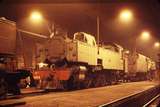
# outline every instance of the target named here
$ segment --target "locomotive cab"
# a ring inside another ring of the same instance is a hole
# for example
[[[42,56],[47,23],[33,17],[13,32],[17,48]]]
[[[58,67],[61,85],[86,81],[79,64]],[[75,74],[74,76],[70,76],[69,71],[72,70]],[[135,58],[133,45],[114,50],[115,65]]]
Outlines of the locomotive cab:
[[[86,33],[82,32],[78,32],[74,34],[74,40],[76,40],[89,44],[87,45],[96,46],[96,41],[94,37]]]

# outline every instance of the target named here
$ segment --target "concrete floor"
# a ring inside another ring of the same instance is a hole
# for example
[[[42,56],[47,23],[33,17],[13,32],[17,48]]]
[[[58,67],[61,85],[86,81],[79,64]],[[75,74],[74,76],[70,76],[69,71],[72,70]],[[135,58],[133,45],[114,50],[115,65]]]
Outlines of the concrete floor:
[[[154,82],[144,81],[143,82],[139,82],[125,83],[117,85],[108,86],[104,87],[94,88],[81,90],[66,92],[54,92],[43,95],[33,96],[29,96],[19,99],[26,103],[25,105],[21,105],[17,107],[93,107],[98,106],[105,103],[108,103],[129,95],[141,92],[142,91],[146,90],[153,87],[159,83]]]

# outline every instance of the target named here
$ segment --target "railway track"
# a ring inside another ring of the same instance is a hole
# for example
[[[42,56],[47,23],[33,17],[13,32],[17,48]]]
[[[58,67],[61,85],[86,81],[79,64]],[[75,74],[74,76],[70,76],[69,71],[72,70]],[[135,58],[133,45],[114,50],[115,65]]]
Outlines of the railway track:
[[[160,105],[160,94],[158,94],[158,95],[153,98],[153,99],[146,103],[143,107],[157,107],[155,106],[159,107]]]
[[[149,105],[150,105],[158,98],[160,98],[160,85],[157,85],[157,86],[145,91],[140,92],[135,94],[130,95],[126,97],[118,99],[118,100],[113,101],[109,103],[106,103],[99,106],[100,107],[149,107]]]

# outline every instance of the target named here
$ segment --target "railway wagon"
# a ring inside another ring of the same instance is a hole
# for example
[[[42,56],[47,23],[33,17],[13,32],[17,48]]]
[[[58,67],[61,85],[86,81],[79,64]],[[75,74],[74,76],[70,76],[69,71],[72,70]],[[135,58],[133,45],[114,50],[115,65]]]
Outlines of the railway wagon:
[[[126,55],[127,57],[124,56],[124,49],[120,46],[116,44],[106,45],[103,46],[97,45],[94,36],[91,35],[83,32],[79,32],[74,34],[74,38],[72,39],[60,36],[56,36],[46,42],[41,48],[36,48],[39,49],[38,57],[39,56],[38,62],[39,60],[39,65],[45,65],[45,70],[36,70],[32,73],[36,79],[41,81],[43,84],[42,80],[46,81],[46,80],[50,81],[50,84],[56,84],[55,88],[57,86],[58,86],[62,88],[71,88],[69,89],[85,87],[86,88],[91,87],[104,86],[108,84],[111,84],[116,83],[121,80],[123,81],[126,77],[124,76],[129,76],[130,72],[129,73],[131,66],[127,63],[131,63],[130,59],[134,59],[130,57],[136,57],[132,55]],[[137,66],[137,73],[135,70],[137,76],[138,71],[139,72],[146,72],[146,67],[148,66],[144,64],[135,59],[137,62],[137,64],[142,64]],[[40,73],[45,71],[46,72],[48,76],[40,75]],[[141,54],[139,60],[143,60],[143,59]],[[144,69],[139,69],[138,68],[141,68],[142,65]],[[54,82],[57,81],[57,83]]]
[[[5,97],[8,92],[14,94],[20,94],[20,89],[18,85],[20,81],[20,79],[25,78],[27,75],[28,77],[28,72],[25,71],[27,70],[18,70],[17,67],[16,52],[16,48],[17,32],[16,23],[12,21],[8,20],[3,17],[1,18],[0,19],[0,99]]]

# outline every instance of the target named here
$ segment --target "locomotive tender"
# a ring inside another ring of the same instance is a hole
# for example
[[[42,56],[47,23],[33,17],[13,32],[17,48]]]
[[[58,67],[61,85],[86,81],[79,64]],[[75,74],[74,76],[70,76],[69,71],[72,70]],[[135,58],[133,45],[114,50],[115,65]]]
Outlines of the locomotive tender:
[[[94,36],[91,35],[83,32],[79,32],[74,34],[74,36],[73,40],[70,39],[66,37],[60,36],[55,36],[51,39],[46,42],[43,46],[36,48],[39,49],[38,52],[39,59],[37,59],[42,66],[43,62],[47,63],[52,69],[47,69],[35,70],[33,73],[35,79],[43,81],[44,80],[48,80],[49,77],[53,88],[71,88],[69,89],[85,87],[86,88],[91,87],[104,86],[108,84],[116,83],[121,80],[121,81],[128,80],[143,80],[147,78],[147,72],[151,70],[155,70],[155,62],[153,61],[149,58],[143,55],[133,52],[127,53],[121,46],[116,44],[112,44],[104,46],[97,45]],[[52,85],[56,83],[56,86]],[[46,86],[41,86],[44,87]]]

